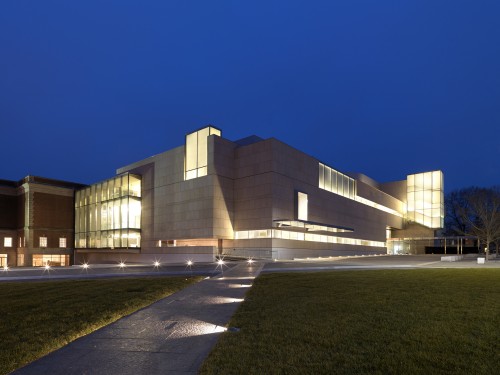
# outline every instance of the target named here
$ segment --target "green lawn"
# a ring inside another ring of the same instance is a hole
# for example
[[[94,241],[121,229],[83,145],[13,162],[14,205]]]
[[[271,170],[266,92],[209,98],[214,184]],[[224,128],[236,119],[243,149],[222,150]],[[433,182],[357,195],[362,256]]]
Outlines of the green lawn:
[[[141,278],[118,278],[97,280],[30,282],[0,282],[0,374],[5,374],[50,352],[81,336],[89,333],[153,302],[169,295],[199,280],[199,277],[190,278],[180,277],[146,277]]]
[[[239,327],[240,332],[224,332],[203,366],[200,374],[429,374],[500,374],[500,269],[467,270],[461,269],[426,270],[347,271],[339,272],[266,274],[258,278],[230,323],[230,327]]]

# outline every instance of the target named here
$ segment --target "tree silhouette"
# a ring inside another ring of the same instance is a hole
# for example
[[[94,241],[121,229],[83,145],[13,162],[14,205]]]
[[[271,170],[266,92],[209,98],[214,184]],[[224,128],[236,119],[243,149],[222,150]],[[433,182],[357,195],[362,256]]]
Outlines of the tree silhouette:
[[[445,219],[445,235],[471,235],[477,237],[481,244],[485,245],[487,252],[493,242],[496,244],[496,251],[498,256],[499,249],[498,242],[500,242],[500,186],[495,186],[490,188],[471,187],[454,191],[448,194],[445,199],[446,214]]]

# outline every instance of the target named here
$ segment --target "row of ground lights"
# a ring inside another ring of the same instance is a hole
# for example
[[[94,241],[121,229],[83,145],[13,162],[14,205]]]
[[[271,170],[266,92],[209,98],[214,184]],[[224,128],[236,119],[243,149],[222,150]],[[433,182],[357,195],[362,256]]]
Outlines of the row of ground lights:
[[[123,269],[127,267],[126,263],[122,261],[118,263],[118,267]],[[225,263],[224,259],[219,259],[216,263],[217,265],[222,267]],[[86,270],[90,268],[90,265],[87,263],[82,263],[81,267]],[[162,264],[158,261],[153,262],[153,267],[156,268],[160,267],[161,265]],[[187,266],[190,267],[194,265],[194,262],[191,260],[187,260],[186,263]],[[51,266],[47,263],[42,268],[46,271],[50,270]],[[246,260],[249,265],[250,265],[254,263],[254,259],[250,258]],[[3,272],[4,271],[8,271],[10,268],[6,265],[2,267]]]

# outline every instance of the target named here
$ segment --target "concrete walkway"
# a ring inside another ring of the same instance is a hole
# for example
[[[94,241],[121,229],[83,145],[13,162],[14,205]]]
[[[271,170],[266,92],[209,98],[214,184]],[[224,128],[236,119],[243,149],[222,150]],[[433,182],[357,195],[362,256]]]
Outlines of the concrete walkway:
[[[255,278],[260,272],[264,264],[255,263],[251,265],[241,263],[230,269],[224,269],[223,275],[201,281],[153,304],[75,341],[60,349],[14,372],[15,375],[42,374],[60,375],[75,374],[137,375],[144,374],[197,374],[199,368],[216,342],[218,336],[234,313]]]

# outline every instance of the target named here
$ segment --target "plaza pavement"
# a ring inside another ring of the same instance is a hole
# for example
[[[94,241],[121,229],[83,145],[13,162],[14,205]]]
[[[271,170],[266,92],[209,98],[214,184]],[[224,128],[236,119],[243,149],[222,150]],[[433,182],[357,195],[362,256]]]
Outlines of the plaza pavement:
[[[331,270],[346,270],[350,269],[354,270],[377,269],[404,269],[427,268],[500,268],[500,258],[489,260],[484,264],[477,264],[477,255],[466,256],[463,260],[451,262],[447,261],[440,261],[443,255],[433,254],[427,255],[388,255],[324,258],[298,259],[291,261],[268,262],[262,272],[324,271]]]
[[[155,303],[75,341],[60,349],[14,372],[15,375],[34,375],[49,374],[53,375],[82,374],[94,375],[105,374],[135,375],[148,374],[196,374],[204,360],[216,342],[218,336],[225,328],[255,278],[262,272],[387,269],[442,268],[485,268],[500,267],[500,261],[490,261],[481,266],[473,259],[456,262],[441,262],[439,256],[388,256],[331,258],[273,262],[257,262],[251,265],[244,262],[233,263],[221,274],[205,279]],[[209,271],[213,265],[207,265],[205,271]],[[68,274],[68,278],[75,278],[75,274]],[[105,272],[101,270],[97,277]],[[143,274],[150,272],[143,269]]]

